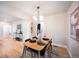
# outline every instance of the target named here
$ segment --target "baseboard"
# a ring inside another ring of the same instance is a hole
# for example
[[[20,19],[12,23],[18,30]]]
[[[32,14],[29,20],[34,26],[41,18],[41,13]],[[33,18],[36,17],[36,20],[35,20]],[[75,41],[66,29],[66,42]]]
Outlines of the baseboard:
[[[69,54],[72,59],[72,55],[69,49],[66,47]]]
[[[51,45],[55,45],[61,47],[66,48],[71,58],[72,58],[72,55],[70,51],[67,47],[67,46],[59,44],[54,43],[54,44]]]
[[[54,45],[65,48],[67,47],[64,45],[62,45],[54,43],[51,45]]]

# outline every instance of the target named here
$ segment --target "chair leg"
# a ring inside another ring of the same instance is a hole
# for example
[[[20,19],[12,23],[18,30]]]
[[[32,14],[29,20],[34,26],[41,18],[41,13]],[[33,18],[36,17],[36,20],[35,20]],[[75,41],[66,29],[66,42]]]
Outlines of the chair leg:
[[[28,48],[24,46],[22,57],[23,59],[26,55],[26,48]]]
[[[48,50],[48,57],[50,58],[51,57],[50,48]]]
[[[34,53],[35,52],[31,51],[31,57],[34,58]]]
[[[48,49],[48,57],[51,57],[52,50],[52,46],[50,42],[50,45]]]
[[[52,54],[52,48],[53,50],[51,43],[50,46],[50,50]]]

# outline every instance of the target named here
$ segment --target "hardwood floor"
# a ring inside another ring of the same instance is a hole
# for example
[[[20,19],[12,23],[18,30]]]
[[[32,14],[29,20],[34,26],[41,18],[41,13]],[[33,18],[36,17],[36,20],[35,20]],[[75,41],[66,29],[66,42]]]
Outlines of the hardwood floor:
[[[11,38],[0,38],[0,57],[8,58],[9,57],[13,57],[11,58],[16,57],[20,57],[22,55],[23,47],[23,42],[18,41],[14,40]]]
[[[57,50],[58,52],[58,56],[59,54],[60,58],[70,58],[70,56],[66,48],[60,47],[59,46]]]
[[[7,37],[5,38],[0,38],[0,58],[20,58],[22,55],[23,49],[24,45],[23,47],[23,42],[21,41],[16,41],[16,40],[11,38],[10,36],[9,38]],[[69,55],[66,49],[61,47],[60,48],[56,48],[58,49],[58,53],[60,56],[61,57],[69,57]]]

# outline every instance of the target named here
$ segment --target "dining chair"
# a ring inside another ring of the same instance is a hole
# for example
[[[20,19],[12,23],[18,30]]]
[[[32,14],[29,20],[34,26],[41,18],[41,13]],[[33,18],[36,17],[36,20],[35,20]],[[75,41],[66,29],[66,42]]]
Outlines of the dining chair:
[[[35,39],[39,39],[35,36],[31,38]]]
[[[29,55],[33,58],[35,54],[34,55],[34,50],[31,50],[33,49],[26,47],[28,46],[24,46],[24,53],[26,56],[26,49],[30,54]],[[32,40],[29,38],[30,39],[26,39],[25,42]],[[32,38],[35,39],[33,38],[38,39],[37,37],[36,37],[36,36]]]
[[[53,50],[52,43],[52,39],[50,39],[49,44],[48,55],[50,58],[51,56],[52,51],[53,53],[52,48]]]
[[[24,41],[26,42],[30,40],[32,39],[29,38]]]
[[[30,50],[32,55],[30,56],[34,58],[35,58],[39,57],[38,53],[39,53],[38,51],[31,49]],[[44,49],[40,51],[40,58],[41,57],[45,57],[45,49]]]
[[[23,49],[22,57],[23,59],[26,55],[26,50],[30,49],[26,46],[25,45]],[[32,39],[29,38],[24,41],[26,42]]]
[[[46,51],[48,55],[50,55],[49,52],[50,43],[49,45],[50,41],[43,49],[43,50],[40,51],[40,56],[45,58],[46,56]],[[49,38],[43,38],[43,40],[49,41]]]
[[[52,39],[46,38],[42,38],[45,40],[49,40],[49,42],[45,48],[44,48],[47,53],[47,56],[50,57],[51,57],[52,49]]]

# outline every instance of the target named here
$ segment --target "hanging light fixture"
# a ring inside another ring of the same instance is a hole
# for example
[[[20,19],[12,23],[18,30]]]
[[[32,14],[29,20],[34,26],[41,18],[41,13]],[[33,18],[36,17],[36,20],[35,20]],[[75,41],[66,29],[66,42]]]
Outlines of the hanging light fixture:
[[[39,16],[39,8],[41,7],[37,6],[37,11],[38,9],[37,15],[38,23],[40,21]]]
[[[39,10],[40,8],[41,7],[37,6],[37,16],[33,16],[33,18],[34,20],[39,22],[43,20],[43,16],[40,16],[39,12],[41,12]]]

